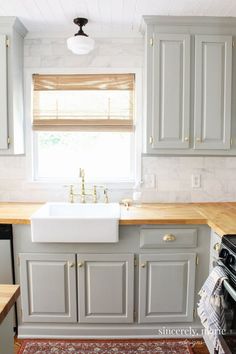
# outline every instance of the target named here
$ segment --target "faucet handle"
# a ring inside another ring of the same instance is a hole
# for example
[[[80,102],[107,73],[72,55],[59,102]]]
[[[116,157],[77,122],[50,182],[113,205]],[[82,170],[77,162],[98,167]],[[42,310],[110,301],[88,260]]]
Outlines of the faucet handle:
[[[79,171],[79,176],[80,178],[84,178],[85,177],[85,173],[84,169],[80,168]]]
[[[69,201],[70,203],[74,203],[74,198],[75,194],[74,189],[74,185],[72,184],[68,185],[65,185],[63,186],[69,188]]]
[[[108,189],[106,188],[104,188],[104,201],[105,203],[109,203],[108,193]]]
[[[93,199],[94,203],[97,203],[98,198],[97,197],[97,187],[95,184],[93,187]]]

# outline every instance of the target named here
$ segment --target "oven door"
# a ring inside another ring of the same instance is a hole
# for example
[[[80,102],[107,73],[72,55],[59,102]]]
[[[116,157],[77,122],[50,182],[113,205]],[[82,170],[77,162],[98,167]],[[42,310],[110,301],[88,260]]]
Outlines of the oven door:
[[[224,287],[227,293],[228,293],[227,302],[229,302],[230,306],[232,310],[231,318],[228,319],[228,327],[229,329],[226,334],[222,335],[219,336],[219,342],[222,349],[222,352],[226,354],[236,354],[236,291],[234,287],[226,280],[224,280]],[[227,316],[226,319],[227,321]]]

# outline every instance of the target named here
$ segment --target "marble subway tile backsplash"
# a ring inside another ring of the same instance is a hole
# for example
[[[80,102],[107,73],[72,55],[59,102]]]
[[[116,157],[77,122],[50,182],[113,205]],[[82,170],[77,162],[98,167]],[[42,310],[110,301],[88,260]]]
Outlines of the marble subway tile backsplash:
[[[147,202],[189,202],[222,201],[236,201],[236,157],[143,157],[142,164],[142,175],[147,175],[154,174],[156,181],[156,187],[153,189],[142,187],[142,201]],[[201,182],[200,188],[192,188],[192,175],[200,176]]]
[[[182,202],[215,201],[236,201],[236,157],[142,157],[142,175],[155,175],[155,187],[142,186],[142,201],[147,202]],[[144,42],[142,38],[118,38],[114,39],[104,38],[96,39],[96,48],[91,54],[83,56],[74,55],[66,48],[66,38],[26,38],[24,50],[25,62],[25,69],[32,68],[91,68],[128,67],[143,68]],[[68,193],[62,184],[35,183],[31,181],[27,171],[29,151],[26,147],[26,156],[0,156],[0,201],[62,201],[67,200]],[[120,189],[110,191],[110,200],[115,201],[132,196],[132,190]],[[201,175],[201,188],[193,189],[191,183],[192,175]]]

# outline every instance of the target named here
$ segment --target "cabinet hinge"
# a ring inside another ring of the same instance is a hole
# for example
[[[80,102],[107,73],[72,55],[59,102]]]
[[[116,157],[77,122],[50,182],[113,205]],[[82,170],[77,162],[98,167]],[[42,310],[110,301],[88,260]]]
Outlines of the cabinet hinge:
[[[150,46],[153,46],[153,42],[154,44],[153,39],[151,36],[150,41]]]
[[[7,139],[7,144],[10,145],[11,141],[9,136]]]
[[[232,43],[232,47],[234,47],[235,46],[235,42],[233,41]]]
[[[197,254],[196,259],[196,266],[198,266],[199,262],[199,256]]]
[[[8,37],[6,40],[6,47],[9,47],[10,45],[10,41]]]
[[[193,309],[193,318],[195,319],[197,315],[197,310],[195,309]]]
[[[18,254],[16,257],[16,262],[19,267],[20,265],[20,258]]]
[[[231,137],[230,142],[231,147],[233,144],[233,139]]]
[[[135,267],[138,266],[138,261],[136,256],[134,256],[134,265]]]
[[[154,140],[152,136],[150,136],[149,139],[149,143],[150,145],[154,143],[153,142]]]
[[[20,312],[21,319],[23,316],[23,311],[21,307]]]

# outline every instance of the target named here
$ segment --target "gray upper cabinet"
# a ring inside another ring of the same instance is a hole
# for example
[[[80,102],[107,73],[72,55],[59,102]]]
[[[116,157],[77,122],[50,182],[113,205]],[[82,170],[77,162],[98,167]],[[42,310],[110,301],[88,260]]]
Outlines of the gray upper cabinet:
[[[194,149],[230,149],[231,129],[231,86],[232,64],[232,36],[200,35],[195,35],[195,83],[194,122],[195,126]]]
[[[139,292],[139,323],[192,322],[193,316],[195,285],[195,275],[196,253],[188,253],[184,254],[140,254]]]
[[[7,155],[20,154],[24,154],[24,112],[23,108],[24,104],[23,89],[23,76],[24,68],[23,64],[24,40],[27,31],[18,19],[14,17],[0,17],[0,90],[1,94],[0,101],[0,154]]]
[[[134,281],[134,256],[131,254],[80,254],[77,256],[78,262],[78,302],[79,314],[78,318],[80,323],[129,323],[133,322]]]
[[[8,135],[7,112],[7,58],[6,39],[6,35],[1,35],[0,33],[0,90],[1,94],[0,99],[0,149],[8,149],[8,141],[7,143]]]
[[[236,21],[221,18],[145,16],[146,28],[146,98],[145,102],[146,114],[146,145],[145,152],[150,154],[189,155],[236,155],[236,124],[232,118],[236,113],[236,109],[231,103],[235,88],[235,73],[232,69],[232,61],[236,55],[232,49],[232,37],[236,35]]]
[[[25,254],[20,254],[20,280],[23,322],[55,322],[72,323],[77,322],[76,287],[75,264],[75,255],[71,254],[46,254],[29,253]]]
[[[190,108],[190,36],[182,34],[159,34],[154,31],[153,68],[153,80],[152,84],[153,92],[152,130],[153,144],[153,149],[185,149],[189,147],[189,130]]]

